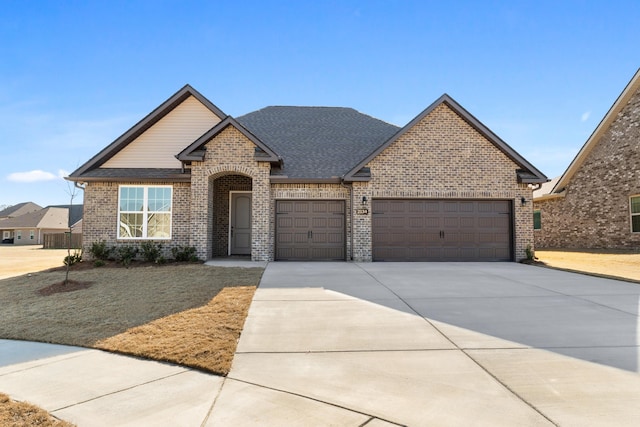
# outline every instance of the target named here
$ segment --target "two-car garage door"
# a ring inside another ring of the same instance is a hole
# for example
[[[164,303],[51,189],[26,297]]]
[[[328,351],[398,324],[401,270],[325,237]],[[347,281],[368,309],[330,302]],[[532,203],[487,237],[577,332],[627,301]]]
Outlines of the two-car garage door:
[[[373,199],[372,204],[372,247],[373,261],[512,261],[512,202],[505,200],[485,200]],[[340,200],[278,200],[276,204],[276,260],[346,260],[345,202]]]
[[[373,261],[512,261],[511,206],[512,202],[504,200],[390,200],[373,200],[372,209],[372,219]]]

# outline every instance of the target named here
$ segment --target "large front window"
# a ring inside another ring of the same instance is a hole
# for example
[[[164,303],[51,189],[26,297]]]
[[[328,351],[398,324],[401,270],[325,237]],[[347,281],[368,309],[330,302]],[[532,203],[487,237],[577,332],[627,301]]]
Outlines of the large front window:
[[[640,232],[640,196],[634,196],[630,198],[631,223],[632,232]]]
[[[118,238],[125,239],[169,239],[171,235],[172,186],[119,186],[119,215]]]

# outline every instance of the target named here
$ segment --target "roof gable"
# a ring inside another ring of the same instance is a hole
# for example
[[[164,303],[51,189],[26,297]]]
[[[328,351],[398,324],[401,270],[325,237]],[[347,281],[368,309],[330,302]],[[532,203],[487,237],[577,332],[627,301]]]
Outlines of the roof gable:
[[[177,159],[183,161],[200,161],[204,160],[205,151],[204,146],[230,125],[240,132],[256,146],[256,152],[254,158],[257,160],[270,162],[281,163],[281,159],[276,152],[271,149],[258,138],[250,132],[235,119],[229,116],[227,117],[196,140],[176,156]]]
[[[68,208],[51,207],[47,207],[37,211],[24,214],[20,216],[7,219],[1,222],[2,228],[7,229],[32,228],[46,228],[61,229],[68,228]]]
[[[624,109],[631,99],[640,89],[640,69],[638,69],[630,81],[619,96],[582,147],[576,156],[550,192],[551,193],[561,193],[571,180],[574,175],[580,168],[606,132],[612,125],[620,112]]]
[[[144,118],[126,132],[71,174],[70,178],[80,177],[84,173],[92,169],[100,167],[143,134],[185,101],[190,97],[194,98],[221,120],[227,116],[222,111],[197,91],[187,84]]]
[[[532,165],[495,134],[448,95],[444,94],[391,137],[362,160],[344,176],[344,181],[365,181],[370,179],[370,177],[360,172],[367,164],[388,147],[419,123],[437,107],[444,104],[482,135],[505,155],[521,168],[517,173],[519,181],[525,183],[539,183],[547,181],[547,177]]]
[[[0,211],[0,218],[9,218],[19,216],[31,212],[37,211],[42,209],[42,207],[32,202],[23,202],[18,204],[8,207]]]

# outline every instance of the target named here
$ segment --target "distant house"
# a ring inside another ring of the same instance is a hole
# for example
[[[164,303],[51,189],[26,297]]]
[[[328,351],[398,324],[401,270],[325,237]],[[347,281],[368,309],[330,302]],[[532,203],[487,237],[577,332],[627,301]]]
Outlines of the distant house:
[[[548,181],[544,175],[448,95],[443,95],[402,128],[346,107],[271,106],[236,118],[227,115],[188,84],[70,175],[68,179],[85,186],[84,203],[83,247],[104,239],[109,245],[130,245],[148,241],[161,242],[165,251],[181,245],[194,246],[200,259],[244,254],[255,260],[452,261],[514,261],[525,257],[527,245],[533,245],[531,185]]]
[[[32,202],[24,202],[6,208],[0,211],[0,221],[4,219],[20,216],[24,214],[40,210],[42,209],[42,207]]]
[[[613,249],[636,248],[640,247],[640,70],[638,70],[562,176],[553,180],[534,192],[534,232],[536,248],[609,248]]]
[[[63,233],[69,230],[69,206],[60,207],[50,206],[36,211],[29,212],[19,216],[8,218],[0,221],[0,231],[3,237],[3,243],[11,243],[15,245],[38,245],[43,244],[44,235],[48,233]],[[82,219],[76,219],[76,223]],[[74,209],[78,212],[78,207]]]

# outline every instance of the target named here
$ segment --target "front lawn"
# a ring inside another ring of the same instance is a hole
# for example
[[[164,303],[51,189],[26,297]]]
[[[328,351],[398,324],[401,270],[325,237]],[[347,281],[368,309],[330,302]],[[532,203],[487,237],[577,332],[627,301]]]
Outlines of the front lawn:
[[[49,271],[0,280],[0,338],[47,342],[105,349],[190,366],[220,375],[227,375],[252,296],[263,272],[261,268],[232,268],[212,267],[199,264],[172,264],[172,265],[123,268],[90,268],[71,271],[70,278],[87,286],[70,292],[46,292],[47,287],[64,279],[64,271]]]

